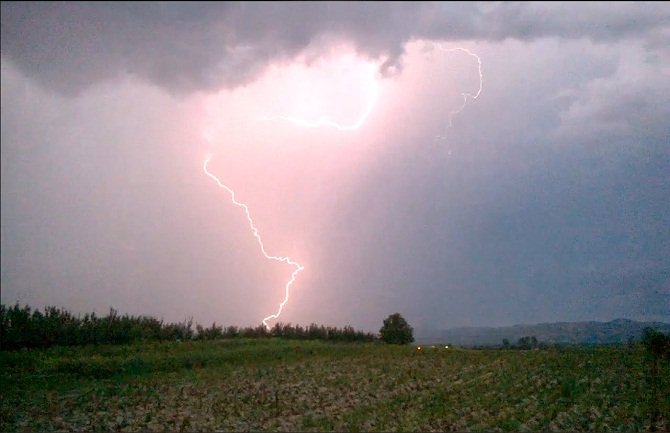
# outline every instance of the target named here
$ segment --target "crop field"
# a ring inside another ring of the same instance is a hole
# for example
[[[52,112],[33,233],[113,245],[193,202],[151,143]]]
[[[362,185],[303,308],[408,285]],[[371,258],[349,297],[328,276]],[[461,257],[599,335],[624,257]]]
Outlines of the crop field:
[[[448,349],[441,347],[390,346],[377,343],[331,343],[316,341],[269,339],[173,342],[18,351],[0,353],[1,372],[0,431],[249,431],[416,431],[470,430],[475,431],[640,431],[670,429],[670,365],[662,361],[652,370],[642,346],[517,351]]]

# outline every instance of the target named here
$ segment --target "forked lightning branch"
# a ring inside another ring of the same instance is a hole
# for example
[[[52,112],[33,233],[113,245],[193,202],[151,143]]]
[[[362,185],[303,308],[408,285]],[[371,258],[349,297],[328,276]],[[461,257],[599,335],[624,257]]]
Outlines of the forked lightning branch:
[[[294,267],[290,277],[284,286],[284,296],[275,313],[269,315],[263,318],[262,322],[265,327],[269,328],[268,320],[278,319],[290,297],[290,290],[298,275],[304,268],[301,264],[289,257],[272,255],[267,252],[261,236],[255,224],[247,205],[237,200],[234,191],[223,183],[219,178],[208,170],[208,165],[212,157],[211,155],[204,160],[202,168],[205,174],[215,181],[217,185],[228,193],[233,204],[243,209],[247,219],[252,234],[256,239],[261,252],[266,259],[283,263]],[[264,116],[261,120],[272,121],[285,121],[301,128],[329,128],[339,131],[348,131],[360,128],[366,121],[377,102],[380,92],[378,83],[373,80],[368,93],[365,106],[357,120],[349,124],[341,124],[326,116],[322,116],[315,120],[285,115]],[[445,48],[437,44],[432,44],[433,48],[437,48],[444,52],[451,52],[460,51],[476,59],[478,64],[479,88],[475,94],[465,92],[461,93],[464,102],[455,110],[451,111],[447,123],[447,128],[452,128],[452,118],[464,109],[469,99],[475,100],[479,97],[482,91],[483,78],[481,57],[465,48],[458,47],[454,48]]]

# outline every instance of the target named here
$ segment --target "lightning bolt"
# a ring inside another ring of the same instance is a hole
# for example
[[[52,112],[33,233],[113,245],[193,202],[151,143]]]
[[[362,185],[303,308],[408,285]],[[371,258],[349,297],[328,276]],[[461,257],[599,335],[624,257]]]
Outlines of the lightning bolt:
[[[286,256],[276,256],[268,254],[258,230],[252,218],[247,205],[238,201],[233,190],[221,182],[219,178],[210,172],[207,167],[212,157],[208,155],[203,164],[203,170],[207,176],[214,180],[218,186],[229,193],[232,203],[244,210],[248,223],[253,235],[257,241],[263,256],[267,259],[291,265],[294,269],[289,280],[285,284],[284,289],[285,295],[275,314],[271,314],[262,320],[263,325],[269,329],[268,320],[276,319],[280,316],[284,306],[289,300],[291,286],[295,282],[297,275],[305,269],[301,264]],[[317,120],[310,121],[301,117],[277,115],[261,117],[261,120],[270,121],[280,120],[289,122],[298,127],[311,129],[328,127],[341,131],[350,131],[360,128],[368,118],[378,99],[380,91],[380,85],[373,77],[365,108],[357,120],[350,124],[341,124],[324,115]],[[453,117],[463,111],[467,105],[469,99],[476,100],[481,94],[483,87],[482,62],[480,56],[463,47],[445,48],[438,44],[432,42],[432,46],[437,48],[444,52],[451,52],[460,51],[476,59],[478,64],[479,87],[476,93],[462,92],[463,102],[457,109],[451,111],[448,118],[448,129],[453,127]],[[438,135],[435,139],[443,139],[447,137]],[[205,138],[210,139],[206,134]]]
[[[208,156],[203,163],[203,170],[207,176],[214,180],[220,188],[225,189],[230,195],[232,203],[239,207],[243,208],[250,228],[260,247],[263,256],[268,259],[288,264],[294,267],[293,271],[290,278],[285,285],[285,295],[283,300],[279,305],[277,312],[266,317],[262,321],[263,325],[269,329],[268,320],[276,319],[280,316],[284,306],[289,300],[291,286],[295,282],[297,275],[305,269],[301,264],[293,260],[289,257],[275,256],[268,254],[266,250],[258,230],[254,223],[247,205],[238,201],[233,190],[221,182],[219,178],[210,172],[207,168],[207,166],[212,156]],[[348,124],[341,124],[324,115],[316,121],[309,121],[298,117],[277,115],[275,116],[262,116],[261,120],[271,121],[276,120],[281,120],[289,122],[298,127],[307,128],[315,128],[330,127],[342,131],[354,130],[360,128],[365,122],[372,111],[380,93],[380,87],[375,79],[373,70],[370,77],[372,82],[368,96],[365,108],[359,117],[354,123]],[[211,135],[206,131],[203,133],[205,140],[210,141]]]
[[[482,92],[483,88],[483,82],[482,61],[480,56],[466,48],[461,47],[445,48],[440,44],[435,43],[431,43],[433,47],[445,52],[451,52],[460,51],[476,59],[478,66],[479,86],[477,92],[474,94],[467,92],[460,92],[464,102],[456,109],[449,112],[447,129],[452,128],[453,126],[453,120],[454,116],[462,112],[468,104],[468,99],[476,100]],[[435,140],[442,140],[446,139],[446,135],[437,135]]]
[[[233,204],[243,209],[253,235],[256,239],[263,255],[267,259],[287,264],[295,267],[290,278],[286,283],[284,287],[285,291],[285,295],[283,300],[280,304],[277,312],[266,317],[262,321],[263,325],[269,329],[268,320],[275,319],[279,317],[283,309],[284,305],[288,302],[290,293],[290,287],[295,281],[297,276],[304,268],[301,264],[286,256],[276,256],[268,254],[258,230],[251,216],[249,209],[247,205],[238,201],[235,196],[235,192],[229,187],[222,183],[219,178],[210,172],[207,167],[212,157],[208,155],[203,164],[203,170],[207,176],[214,180],[220,188],[224,189],[229,193]]]

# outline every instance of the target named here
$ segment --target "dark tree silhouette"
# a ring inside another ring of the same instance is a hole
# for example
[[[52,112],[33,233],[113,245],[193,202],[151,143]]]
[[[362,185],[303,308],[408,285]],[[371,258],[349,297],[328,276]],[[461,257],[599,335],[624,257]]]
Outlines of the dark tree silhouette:
[[[660,357],[670,358],[670,335],[666,335],[659,331],[650,327],[646,327],[643,331],[641,340],[647,351],[655,356]]]
[[[398,313],[393,313],[389,317],[383,321],[383,325],[380,331],[381,338],[385,343],[394,344],[407,344],[414,341],[413,334],[413,329],[403,317]]]
[[[647,387],[646,391],[648,408],[650,420],[650,424],[649,431],[657,431],[658,425],[662,411],[660,402],[662,401],[663,389],[667,389],[667,378],[665,381],[662,372],[661,363],[670,359],[670,335],[666,335],[650,327],[646,327],[643,331],[641,340],[646,350],[644,376]]]

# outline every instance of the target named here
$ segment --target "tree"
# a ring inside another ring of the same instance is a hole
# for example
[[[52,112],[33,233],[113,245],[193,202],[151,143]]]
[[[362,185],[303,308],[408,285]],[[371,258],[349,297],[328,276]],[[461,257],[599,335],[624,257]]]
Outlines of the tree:
[[[398,313],[393,313],[389,317],[383,321],[383,325],[380,330],[381,340],[389,344],[407,344],[414,341],[413,334],[413,329],[403,317]]]
[[[661,332],[650,327],[645,327],[642,336],[641,340],[648,353],[652,354],[657,357],[661,357],[670,358],[670,335],[667,336]]]
[[[641,340],[646,350],[645,362],[646,366],[644,373],[645,381],[647,385],[647,391],[650,420],[650,431],[656,431],[659,420],[661,416],[661,397],[664,387],[661,363],[662,358],[670,359],[670,336],[656,330],[650,327],[645,327],[643,331]]]
[[[528,350],[533,349],[538,347],[538,341],[536,337],[534,336],[525,336],[523,337],[522,337],[518,340],[517,347],[522,350]]]

